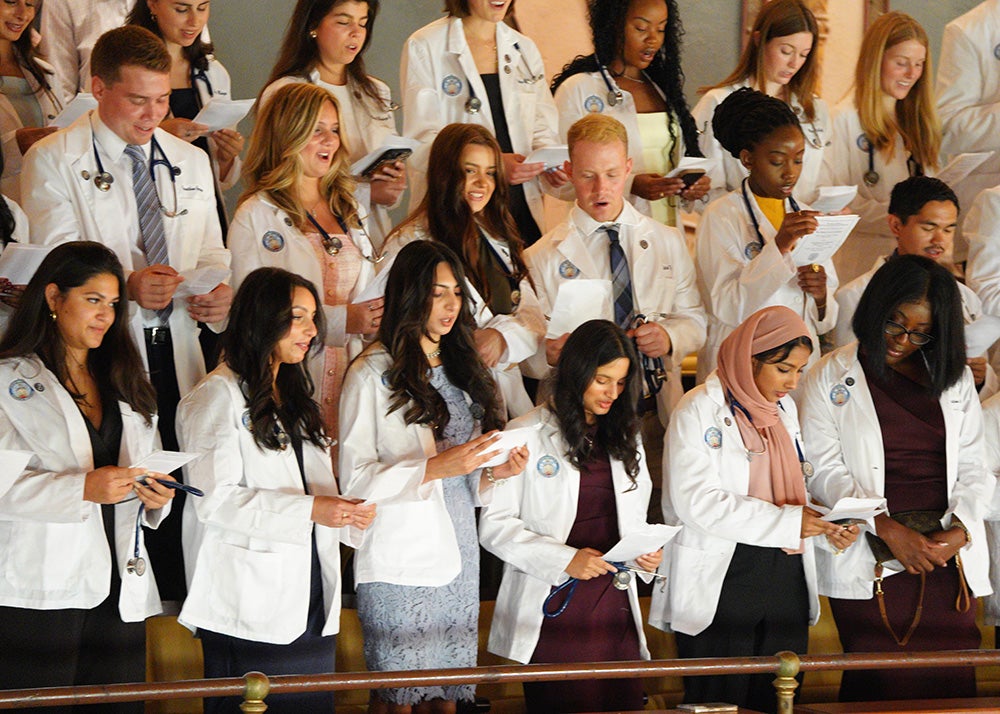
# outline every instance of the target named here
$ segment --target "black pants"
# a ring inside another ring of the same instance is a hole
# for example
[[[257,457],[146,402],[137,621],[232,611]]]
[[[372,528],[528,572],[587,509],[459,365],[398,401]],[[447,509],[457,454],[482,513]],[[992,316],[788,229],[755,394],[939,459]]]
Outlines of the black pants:
[[[805,654],[808,646],[809,602],[801,555],[788,555],[780,549],[738,544],[724,580],[714,620],[708,628],[694,636],[675,633],[679,657],[686,658],[768,656],[784,650]],[[774,674],[685,677],[685,703],[725,702],[763,712],[776,712],[776,691],[773,686]]]
[[[183,492],[177,491],[171,505],[171,511],[167,518],[162,520],[158,529],[144,529],[145,542],[161,599],[165,601],[182,601],[186,595],[186,584],[181,544],[181,525],[185,496]],[[149,376],[157,396],[158,428],[163,450],[178,451],[175,423],[176,412],[180,397],[173,354],[173,347],[169,331],[158,331],[155,337],[146,329],[146,351],[149,367]],[[183,481],[182,473],[179,469],[171,475],[179,481]]]

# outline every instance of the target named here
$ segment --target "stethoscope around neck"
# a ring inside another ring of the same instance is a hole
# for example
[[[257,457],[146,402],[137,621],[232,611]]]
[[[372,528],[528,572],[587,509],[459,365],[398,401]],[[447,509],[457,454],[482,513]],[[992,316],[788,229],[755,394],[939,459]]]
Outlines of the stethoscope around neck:
[[[182,216],[188,213],[187,209],[178,210],[179,206],[176,183],[176,177],[181,174],[181,169],[171,164],[155,136],[150,141],[150,152],[149,171],[155,189],[156,183],[156,168],[158,164],[166,168],[171,181],[173,200],[173,210],[169,210],[163,205],[158,189],[156,193],[160,211],[165,216],[170,218]],[[112,174],[105,170],[96,142],[96,135],[91,119],[92,149],[96,164],[97,173],[92,175],[88,170],[81,171],[81,176],[86,180],[92,179],[97,189],[102,192],[108,192],[115,180]],[[157,151],[161,158],[156,159]]]
[[[609,106],[614,107],[623,102],[624,98],[623,92],[612,80],[609,72],[606,66],[598,61],[599,71],[607,89],[607,93],[606,98]]]
[[[866,186],[872,187],[879,183],[881,177],[874,167],[874,156],[875,152],[871,142],[866,139],[868,160],[868,169],[863,176],[863,181]],[[910,154],[907,159],[907,172],[910,177],[919,176],[924,176],[924,171],[922,165]]]
[[[804,477],[808,479],[814,475],[814,467],[805,457],[797,435],[793,438],[801,470]],[[737,411],[741,412],[752,426],[753,421],[748,409],[741,404],[736,399],[731,392],[727,391],[727,396],[731,413],[735,417]],[[766,451],[766,447],[758,451],[753,451],[745,446],[748,462],[754,456],[763,455]],[[779,401],[778,406],[783,412],[785,410],[784,406]]]
[[[533,73],[520,47],[518,42],[514,42],[513,47],[518,53],[521,61],[528,73],[516,81],[520,84],[534,84],[544,78],[544,74],[537,74]],[[469,80],[469,95],[464,104],[464,109],[467,114],[473,115],[478,114],[482,107],[482,101],[477,97],[471,80]],[[504,69],[506,73],[511,73],[510,64],[511,60],[509,55],[505,55],[505,65]]]
[[[760,246],[763,247],[765,241],[760,230],[760,225],[755,213],[751,205],[747,190],[748,178],[745,178],[741,185],[742,199],[755,231]],[[801,209],[793,197],[789,195],[788,200],[793,212],[797,212]]]

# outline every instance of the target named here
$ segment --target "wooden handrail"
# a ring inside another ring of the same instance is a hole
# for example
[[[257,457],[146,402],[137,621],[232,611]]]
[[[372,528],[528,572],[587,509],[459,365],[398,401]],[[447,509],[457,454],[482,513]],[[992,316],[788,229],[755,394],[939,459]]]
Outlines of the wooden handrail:
[[[674,676],[701,676],[735,674],[775,673],[779,700],[779,712],[790,712],[796,673],[810,671],[1000,665],[1000,650],[964,650],[935,652],[802,655],[786,652],[771,657],[722,658],[529,665],[501,665],[484,667],[388,672],[362,672],[309,675],[281,675],[270,677],[252,672],[241,678],[207,679],[186,681],[0,691],[0,709],[21,709],[45,706],[194,698],[213,696],[245,696],[244,712],[264,712],[266,707],[263,702],[267,695],[311,691],[334,691],[402,687],[512,682]]]

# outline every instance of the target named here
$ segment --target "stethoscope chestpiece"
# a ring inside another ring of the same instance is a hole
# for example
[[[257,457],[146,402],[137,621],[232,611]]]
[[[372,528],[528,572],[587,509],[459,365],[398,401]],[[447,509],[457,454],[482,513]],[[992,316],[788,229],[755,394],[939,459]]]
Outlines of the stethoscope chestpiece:
[[[612,91],[609,91],[607,96],[608,104],[612,107],[616,106],[623,101],[623,95],[620,89],[616,89]]]
[[[108,192],[114,182],[114,177],[109,173],[105,171],[102,171],[93,177],[94,183],[98,190],[104,192]]]
[[[466,101],[464,107],[466,112],[473,115],[479,113],[482,106],[481,100],[475,96],[471,96]]]

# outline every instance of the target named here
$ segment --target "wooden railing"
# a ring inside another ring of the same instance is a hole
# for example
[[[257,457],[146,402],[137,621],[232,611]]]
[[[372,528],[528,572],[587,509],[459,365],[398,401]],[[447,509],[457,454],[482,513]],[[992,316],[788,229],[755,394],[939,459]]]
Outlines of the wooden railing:
[[[533,665],[518,665],[392,672],[373,672],[267,676],[258,672],[247,673],[246,677],[188,681],[0,691],[0,709],[22,709],[46,706],[196,698],[215,696],[243,696],[242,712],[266,712],[266,696],[273,694],[422,686],[614,678],[774,673],[779,714],[791,714],[798,672],[812,671],[1000,665],[1000,650],[968,650],[897,654],[868,653],[864,654],[799,655],[784,651],[772,657],[723,658]]]

